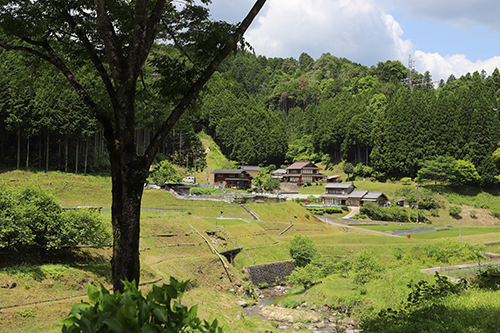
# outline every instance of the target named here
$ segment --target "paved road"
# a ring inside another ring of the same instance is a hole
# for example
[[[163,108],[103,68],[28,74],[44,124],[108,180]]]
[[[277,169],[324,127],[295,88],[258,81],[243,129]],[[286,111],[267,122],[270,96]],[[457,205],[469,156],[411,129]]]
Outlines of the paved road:
[[[344,224],[343,223],[335,222],[333,221],[338,221],[338,219],[335,219],[327,216],[325,221],[325,217],[324,216],[322,217],[318,217],[323,221],[324,221],[330,225],[340,227],[353,229],[363,231],[374,233],[387,236],[403,238],[407,238],[402,236],[396,235],[381,231],[376,231],[363,228],[355,227]]]
[[[471,263],[467,264],[463,264],[447,266],[443,266],[431,268],[423,269],[419,270],[423,273],[434,273],[443,270],[451,270],[464,268],[471,267],[481,266],[496,265],[500,264],[500,261],[491,261],[489,262]],[[449,276],[445,276],[448,277],[451,281],[455,282],[459,282],[461,280],[458,278]]]
[[[349,207],[351,208],[351,212],[342,218],[343,219],[348,219],[354,216],[359,213],[360,209],[361,208],[357,207],[351,206],[353,207]]]

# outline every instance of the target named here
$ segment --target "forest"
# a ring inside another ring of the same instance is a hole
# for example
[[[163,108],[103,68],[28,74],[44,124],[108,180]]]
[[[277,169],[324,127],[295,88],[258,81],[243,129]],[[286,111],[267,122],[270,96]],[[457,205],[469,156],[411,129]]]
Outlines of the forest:
[[[287,165],[299,160],[309,160],[331,166],[341,161],[348,162],[364,172],[363,176],[380,179],[416,177],[421,168],[440,157],[466,162],[478,175],[474,183],[487,187],[497,185],[500,133],[499,105],[500,71],[496,68],[490,76],[485,71],[469,73],[459,78],[451,76],[434,84],[429,73],[411,72],[412,82],[408,82],[408,69],[399,61],[387,61],[368,67],[326,53],[316,60],[304,52],[298,58],[267,58],[248,51],[239,51],[224,62],[160,148],[157,160],[165,159],[188,170],[194,167],[202,171],[206,165],[203,147],[197,134],[203,131],[211,136],[230,160],[255,165]],[[0,167],[49,170],[79,173],[109,172],[109,163],[101,128],[74,91],[53,67],[31,56],[0,50]],[[166,116],[169,102],[162,99],[162,87],[158,86],[153,75],[158,60],[176,51],[172,46],[155,44],[138,86],[136,149],[140,155],[155,132],[156,120]],[[102,105],[110,104],[105,93],[98,90],[97,77],[82,60],[77,72],[85,76],[84,85]]]

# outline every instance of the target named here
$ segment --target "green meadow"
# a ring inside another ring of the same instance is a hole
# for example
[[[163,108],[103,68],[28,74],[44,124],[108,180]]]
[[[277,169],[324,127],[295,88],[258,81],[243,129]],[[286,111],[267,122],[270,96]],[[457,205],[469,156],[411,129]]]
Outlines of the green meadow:
[[[454,226],[451,230],[430,232],[398,237],[373,232],[389,232],[393,230],[424,227],[429,225],[389,223],[352,225],[364,230],[332,226],[312,215],[297,203],[292,201],[274,204],[247,204],[261,219],[256,221],[242,206],[216,201],[180,200],[162,190],[145,190],[142,203],[141,224],[141,290],[146,294],[152,283],[163,284],[172,276],[182,280],[190,279],[192,287],[183,298],[183,303],[190,305],[198,304],[200,317],[208,319],[217,319],[227,325],[226,332],[260,332],[276,330],[274,323],[239,314],[242,310],[235,303],[244,298],[243,289],[248,283],[242,269],[246,266],[290,259],[289,242],[296,234],[305,235],[312,239],[321,255],[332,260],[336,268],[333,273],[307,291],[295,286],[283,301],[285,305],[294,303],[297,299],[338,308],[344,317],[349,317],[358,322],[375,316],[379,311],[390,307],[394,308],[404,301],[409,291],[408,283],[420,280],[433,281],[433,275],[419,272],[423,268],[471,262],[471,257],[461,250],[458,240],[484,252],[500,253],[499,245],[482,246],[500,239],[500,222],[493,213],[499,204],[495,202],[495,193],[481,193],[489,207],[478,207],[477,201],[467,206],[469,196],[462,200],[459,194],[450,194],[440,189],[438,194],[444,205],[430,226]],[[61,321],[69,312],[72,305],[86,299],[87,284],[110,286],[110,247],[102,249],[87,248],[46,254],[8,254],[0,264],[0,286],[15,281],[16,288],[0,288],[0,331],[5,332],[57,332],[61,330]],[[62,206],[102,206],[101,218],[110,226],[111,184],[109,177],[103,176],[8,171],[0,174],[0,186],[15,188],[35,186],[50,192]],[[353,282],[353,272],[342,272],[341,267],[366,250],[384,267],[382,275],[360,287]],[[461,301],[480,302],[499,310],[497,300],[477,291],[445,300],[452,311],[459,311]],[[397,182],[378,183],[360,180],[356,186],[367,185],[366,190],[381,189],[391,195],[404,185]],[[452,219],[445,209],[451,204],[460,204],[464,213],[474,208],[479,212],[474,218],[463,213],[461,236],[459,221]],[[244,248],[235,258],[235,265],[225,269],[212,248],[220,252],[237,248]],[[321,191],[320,186],[309,190]],[[463,305],[463,312],[470,307]]]

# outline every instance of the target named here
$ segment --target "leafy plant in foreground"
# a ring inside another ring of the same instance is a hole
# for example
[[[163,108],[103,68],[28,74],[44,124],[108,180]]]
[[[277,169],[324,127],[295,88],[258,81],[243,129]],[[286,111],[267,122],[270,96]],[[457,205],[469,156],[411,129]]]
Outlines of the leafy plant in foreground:
[[[89,285],[87,293],[93,305],[83,302],[74,305],[68,317],[63,322],[62,333],[80,332],[84,333],[103,332],[166,332],[199,332],[222,333],[224,329],[216,320],[211,322],[204,320],[203,322],[197,317],[197,305],[190,308],[179,303],[190,281],[179,282],[171,276],[169,284],[165,284],[161,287],[155,286],[145,299],[137,288],[135,281],[130,282],[124,281],[124,292],[112,294],[101,285],[100,291],[96,286]]]

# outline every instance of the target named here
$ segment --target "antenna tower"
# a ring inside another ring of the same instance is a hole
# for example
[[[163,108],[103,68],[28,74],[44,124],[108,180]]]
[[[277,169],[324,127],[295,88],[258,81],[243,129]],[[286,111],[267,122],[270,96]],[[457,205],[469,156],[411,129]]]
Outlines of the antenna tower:
[[[412,90],[413,86],[412,80],[412,76],[413,66],[415,62],[411,59],[411,54],[409,55],[408,66],[408,82],[410,90]]]

